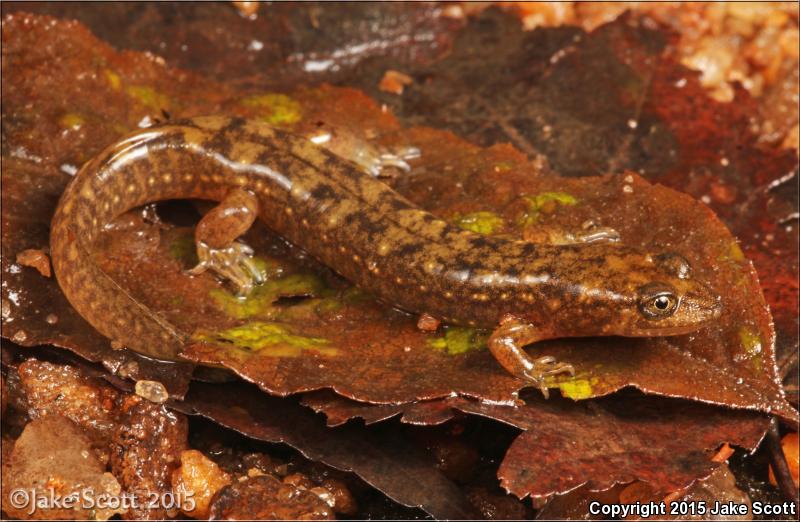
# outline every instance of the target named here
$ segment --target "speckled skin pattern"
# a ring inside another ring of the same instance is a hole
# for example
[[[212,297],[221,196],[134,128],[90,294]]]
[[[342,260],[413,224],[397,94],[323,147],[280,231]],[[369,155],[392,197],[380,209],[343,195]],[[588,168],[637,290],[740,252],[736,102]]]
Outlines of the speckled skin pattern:
[[[678,334],[694,330],[719,313],[718,299],[700,283],[690,279],[684,262],[677,269],[673,260],[616,244],[545,245],[482,235],[460,229],[424,211],[352,163],[302,138],[252,120],[211,116],[140,130],[106,149],[81,169],[62,197],[52,223],[51,250],[57,279],[71,304],[102,334],[132,349],[159,358],[174,359],[188,337],[131,296],[94,264],[90,246],[104,226],[117,216],[133,207],[164,199],[197,198],[221,201],[235,190],[246,190],[258,201],[258,217],[274,230],[355,284],[391,304],[412,312],[427,313],[448,323],[489,328],[502,324],[526,325],[524,334],[505,337],[524,343],[555,337],[602,335],[650,336]],[[654,318],[642,313],[642,303],[653,286],[670,288],[677,304],[669,316]],[[496,343],[498,360],[509,369],[517,363],[501,359],[502,343]]]

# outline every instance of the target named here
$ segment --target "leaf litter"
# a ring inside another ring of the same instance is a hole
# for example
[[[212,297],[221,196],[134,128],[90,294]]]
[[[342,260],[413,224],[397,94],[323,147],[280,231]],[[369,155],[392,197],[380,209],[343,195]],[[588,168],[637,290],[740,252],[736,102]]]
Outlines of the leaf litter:
[[[576,230],[588,218],[618,229],[623,238],[650,248],[679,248],[723,294],[729,321],[683,339],[554,341],[546,349],[572,362],[580,369],[576,378],[554,382],[565,396],[580,399],[602,396],[629,385],[654,393],[776,413],[795,420],[797,414],[784,401],[774,366],[774,335],[755,273],[734,239],[713,215],[693,200],[649,183],[623,169],[636,169],[664,184],[680,169],[694,177],[673,184],[698,196],[708,188],[718,167],[687,139],[672,138],[662,127],[658,138],[679,143],[689,159],[658,177],[629,159],[648,157],[630,153],[631,147],[644,147],[641,135],[619,141],[610,164],[591,170],[582,156],[576,166],[545,147],[552,169],[507,146],[475,147],[448,133],[427,128],[404,129],[376,104],[355,90],[330,87],[287,89],[280,93],[242,92],[164,67],[156,60],[129,53],[121,56],[97,42],[76,23],[54,31],[32,16],[4,19],[4,30],[34,28],[27,37],[68,43],[73,61],[37,75],[32,65],[41,59],[22,38],[8,40],[25,50],[10,63],[30,72],[10,83],[10,102],[4,104],[4,150],[3,304],[4,336],[13,320],[17,344],[54,344],[68,347],[91,360],[109,360],[106,345],[65,303],[54,282],[10,262],[21,249],[46,247],[49,217],[57,197],[75,166],[138,122],[163,118],[162,109],[176,117],[219,111],[262,118],[304,134],[319,122],[357,134],[366,127],[384,145],[416,145],[424,151],[412,174],[389,180],[401,193],[439,215],[493,233],[532,235]],[[175,245],[185,244],[189,229],[134,220],[109,232],[108,245],[144,231],[151,241],[125,252],[99,249],[98,256],[113,274],[128,254],[146,262],[126,278],[131,283],[147,273],[161,288],[137,288],[151,305],[181,325],[216,335],[216,346],[204,342],[187,347],[187,356],[201,363],[223,364],[272,393],[283,394],[329,387],[348,397],[413,411],[412,401],[456,394],[508,403],[523,384],[504,374],[484,350],[479,335],[450,328],[433,336],[416,331],[414,319],[379,305],[265,231],[248,236],[265,262],[281,268],[274,287],[243,312],[224,298],[225,290],[215,281],[196,278],[189,287],[179,270],[189,254]],[[773,183],[785,156],[753,183],[757,196],[747,201],[745,211],[785,214],[792,204],[757,189]],[[589,41],[617,44],[643,32],[624,20],[590,36]],[[747,167],[770,164],[769,151],[756,150],[744,130],[737,137]],[[93,63],[92,85],[78,85],[73,91],[44,88],[83,69]],[[21,114],[22,102],[30,91],[44,94],[43,110],[34,118]],[[577,204],[536,204],[534,224],[530,222],[531,203],[550,193],[566,194]],[[585,174],[617,169],[620,175],[578,180],[555,178],[555,172],[570,174],[570,167]],[[576,35],[568,29],[533,33],[529,38],[565,42]],[[572,132],[580,117],[551,126],[577,142],[591,131]],[[508,482],[520,496],[541,491],[516,477]],[[89,92],[106,96],[105,113],[98,114],[97,105],[83,102]],[[669,87],[653,70],[645,70],[645,86]],[[11,220],[36,225],[21,239]],[[714,199],[711,206],[729,223],[736,220]],[[184,306],[195,295],[205,296],[200,309]],[[414,99],[415,83],[407,85],[402,100]],[[570,150],[569,141],[549,143],[552,149]],[[649,108],[668,123],[681,119]],[[531,53],[532,44],[521,42],[516,53]],[[683,74],[687,71],[664,66],[662,73]],[[745,426],[760,426],[761,418],[754,415]],[[429,114],[425,124],[446,127]],[[303,297],[283,307],[281,297]],[[692,107],[677,115],[686,120],[694,114]],[[497,108],[485,121],[502,120]],[[512,140],[524,153],[539,152]],[[590,141],[582,143],[584,153],[593,151]],[[338,330],[346,328],[357,332],[345,337]],[[556,76],[543,65],[546,80]],[[472,138],[468,124],[459,133]],[[55,52],[47,44],[35,52]],[[568,61],[560,75],[569,79]],[[488,144],[509,139],[482,138]],[[640,114],[635,128],[645,127]],[[443,419],[442,407],[431,407]],[[590,47],[587,57],[601,54]],[[745,244],[748,254],[759,248]],[[6,214],[12,201],[15,215]]]

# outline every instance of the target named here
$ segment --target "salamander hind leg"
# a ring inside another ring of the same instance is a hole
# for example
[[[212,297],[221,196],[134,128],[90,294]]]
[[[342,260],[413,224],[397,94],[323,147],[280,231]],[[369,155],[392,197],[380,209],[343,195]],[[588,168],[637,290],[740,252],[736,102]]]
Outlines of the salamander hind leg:
[[[244,189],[233,189],[220,204],[203,216],[195,230],[195,241],[199,264],[187,272],[195,276],[209,270],[233,285],[239,295],[247,295],[256,284],[263,282],[263,276],[253,259],[253,250],[243,242],[236,241],[237,238],[248,230],[258,215],[258,200],[254,195]]]
[[[526,345],[542,340],[542,332],[532,324],[521,321],[515,318],[507,318],[502,321],[500,325],[491,335],[488,342],[490,351],[501,365],[513,375],[534,383],[540,390],[545,398],[550,397],[545,381],[546,377],[563,373],[574,375],[574,368],[569,364],[557,362],[552,356],[545,356],[535,359],[530,357],[522,348]]]

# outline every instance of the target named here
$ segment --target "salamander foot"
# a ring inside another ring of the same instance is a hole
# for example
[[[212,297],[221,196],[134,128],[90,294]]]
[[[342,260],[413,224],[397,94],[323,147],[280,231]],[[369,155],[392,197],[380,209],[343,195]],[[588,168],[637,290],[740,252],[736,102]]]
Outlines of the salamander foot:
[[[576,234],[575,238],[576,242],[581,243],[612,242],[616,242],[620,240],[620,234],[614,229],[610,227],[604,227],[597,225],[593,220],[588,220],[582,224],[582,231]]]
[[[221,202],[201,218],[195,229],[195,243],[199,264],[187,272],[194,275],[210,270],[223,279],[231,283],[239,296],[246,296],[256,284],[263,282],[264,277],[253,260],[253,251],[248,245],[235,240],[250,228],[258,214],[259,204],[256,196],[243,188],[235,188],[229,192]]]
[[[422,155],[419,148],[411,146],[405,146],[389,148],[372,142],[371,138],[375,137],[374,132],[366,131],[357,134],[351,131],[341,128],[331,128],[323,122],[318,122],[315,131],[308,136],[309,141],[326,149],[340,157],[347,159],[358,165],[364,171],[374,177],[391,177],[395,174],[390,171],[396,169],[407,173],[412,169],[407,161],[418,158]],[[388,168],[390,172],[383,172]]]
[[[388,151],[365,153],[363,156],[357,159],[357,163],[363,166],[368,173],[375,177],[380,177],[385,176],[384,169],[393,167],[407,173],[410,172],[411,168],[407,161],[413,159],[419,158],[421,155],[420,149],[413,147],[404,147]]]
[[[533,383],[539,388],[545,399],[549,398],[549,391],[545,383],[546,376],[547,377],[564,373],[568,373],[573,377],[575,373],[574,367],[570,364],[556,361],[552,356],[545,356],[533,361],[533,368],[529,371],[525,371],[525,377]]]
[[[547,377],[564,373],[574,374],[574,367],[568,363],[557,362],[553,356],[544,356],[533,360],[523,349],[524,346],[546,338],[541,331],[533,325],[524,322],[512,317],[503,320],[500,325],[490,336],[488,343],[491,352],[501,365],[513,375],[526,380],[532,383],[539,388],[545,398],[549,398],[549,392],[545,381]]]
[[[256,284],[264,283],[264,276],[254,261],[252,248],[242,242],[233,242],[229,246],[221,248],[212,248],[200,241],[197,245],[197,254],[200,262],[193,268],[186,272],[192,275],[197,275],[206,271],[210,270],[223,279],[231,283],[239,296],[246,296]]]

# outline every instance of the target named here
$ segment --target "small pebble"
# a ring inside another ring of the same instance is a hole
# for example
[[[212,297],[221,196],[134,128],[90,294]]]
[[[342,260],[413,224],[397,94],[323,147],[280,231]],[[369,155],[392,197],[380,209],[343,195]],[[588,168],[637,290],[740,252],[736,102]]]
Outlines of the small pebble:
[[[169,394],[164,385],[158,381],[140,380],[135,383],[135,394],[156,404],[162,404],[169,398]]]

